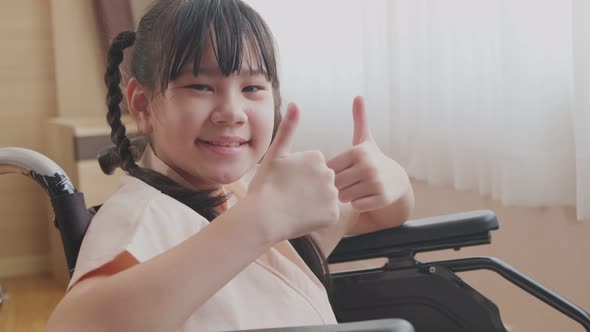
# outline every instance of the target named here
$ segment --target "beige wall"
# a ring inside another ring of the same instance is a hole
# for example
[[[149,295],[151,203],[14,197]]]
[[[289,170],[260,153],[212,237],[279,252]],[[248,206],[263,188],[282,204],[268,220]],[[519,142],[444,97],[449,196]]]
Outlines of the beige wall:
[[[49,13],[49,2],[36,0],[0,0],[0,134],[0,146],[19,146],[42,151],[44,147],[44,124],[49,117],[56,114],[55,80],[51,23]],[[36,273],[46,270],[48,265],[48,244],[45,224],[48,214],[45,195],[37,185],[21,176],[13,175],[5,175],[0,178],[0,276],[18,273]]]
[[[101,50],[95,17],[91,0],[49,0],[53,35],[55,66],[55,86],[57,97],[58,115],[100,115],[105,113],[105,98],[106,90],[102,79],[106,61],[106,50]]]
[[[147,8],[153,1],[154,0],[130,0],[132,15],[133,15],[134,23],[137,24],[139,20],[144,13]]]

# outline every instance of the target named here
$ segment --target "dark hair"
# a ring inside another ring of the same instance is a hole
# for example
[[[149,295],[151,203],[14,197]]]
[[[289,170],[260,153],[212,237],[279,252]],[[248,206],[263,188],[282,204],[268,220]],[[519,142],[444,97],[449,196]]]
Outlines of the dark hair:
[[[161,0],[154,3],[140,21],[136,32],[130,31],[122,32],[113,39],[109,52],[105,81],[107,88],[107,120],[112,129],[111,138],[117,149],[109,160],[110,165],[100,165],[108,175],[109,171],[119,166],[130,175],[139,179],[186,205],[211,222],[217,215],[215,208],[227,200],[227,196],[215,194],[215,190],[192,190],[155,171],[136,165],[134,157],[141,154],[141,147],[132,145],[122,124],[120,104],[122,100],[120,65],[123,61],[124,49],[133,46],[130,67],[130,75],[143,85],[151,89],[154,95],[165,91],[170,81],[176,79],[183,68],[192,60],[194,75],[198,74],[201,57],[207,35],[211,36],[214,51],[220,70],[228,76],[241,69],[245,46],[249,47],[249,62],[256,61],[257,68],[263,68],[272,86],[275,103],[275,114],[273,139],[281,120],[280,107],[281,101],[274,39],[268,27],[258,13],[240,0]],[[331,290],[327,261],[317,244],[310,235],[289,240],[297,252],[327,289]]]

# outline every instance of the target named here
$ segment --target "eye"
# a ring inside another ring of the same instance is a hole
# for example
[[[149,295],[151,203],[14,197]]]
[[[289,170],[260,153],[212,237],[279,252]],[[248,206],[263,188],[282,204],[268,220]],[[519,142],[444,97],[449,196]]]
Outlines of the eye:
[[[264,89],[260,86],[248,86],[243,89],[244,92],[256,92]]]
[[[207,85],[196,84],[192,84],[194,85],[188,85],[187,88],[193,89],[198,91],[209,92],[214,90],[209,86]]]

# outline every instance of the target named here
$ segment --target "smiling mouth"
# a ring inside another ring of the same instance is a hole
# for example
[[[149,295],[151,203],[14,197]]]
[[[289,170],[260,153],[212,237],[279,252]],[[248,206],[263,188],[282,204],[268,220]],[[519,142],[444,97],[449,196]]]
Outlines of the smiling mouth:
[[[237,142],[221,142],[209,141],[199,140],[200,142],[211,145],[215,146],[232,147],[238,147],[245,144],[247,144],[251,141]]]

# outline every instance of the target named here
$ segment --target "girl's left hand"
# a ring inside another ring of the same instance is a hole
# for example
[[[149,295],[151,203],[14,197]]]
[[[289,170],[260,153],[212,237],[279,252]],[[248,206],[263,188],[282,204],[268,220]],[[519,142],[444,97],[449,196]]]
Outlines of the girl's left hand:
[[[409,188],[409,179],[405,171],[399,164],[382,153],[373,138],[368,125],[363,98],[355,97],[353,104],[353,118],[354,124],[353,147],[328,160],[327,164],[335,173],[335,185],[339,191],[339,201],[346,203],[350,202],[352,207],[359,212],[366,212],[376,210],[388,206],[405,195]]]

